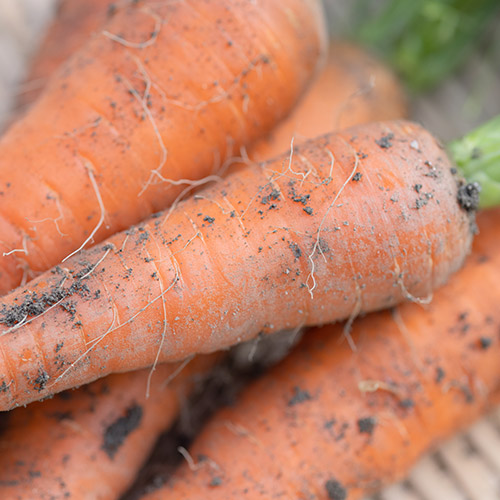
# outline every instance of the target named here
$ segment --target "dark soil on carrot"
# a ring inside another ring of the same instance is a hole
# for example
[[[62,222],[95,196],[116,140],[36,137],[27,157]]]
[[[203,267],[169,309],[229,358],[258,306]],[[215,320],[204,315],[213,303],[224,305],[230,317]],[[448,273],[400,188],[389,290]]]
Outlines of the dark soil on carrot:
[[[179,447],[188,449],[194,438],[217,409],[234,404],[239,393],[248,383],[263,374],[265,370],[282,358],[300,336],[295,332],[284,332],[269,337],[265,336],[239,346],[231,350],[227,358],[213,371],[208,379],[201,383],[181,410],[180,416],[171,428],[160,437],[148,460],[139,473],[135,482],[120,500],[138,500],[144,493],[156,489],[165,483],[184,458],[179,451]],[[313,397],[308,393],[297,388],[295,394],[291,394],[290,405],[306,402]],[[195,457],[196,462],[201,457]]]
[[[463,208],[468,211],[473,211],[477,210],[479,203],[479,199],[480,187],[477,182],[465,184],[459,188],[457,197],[459,205]]]

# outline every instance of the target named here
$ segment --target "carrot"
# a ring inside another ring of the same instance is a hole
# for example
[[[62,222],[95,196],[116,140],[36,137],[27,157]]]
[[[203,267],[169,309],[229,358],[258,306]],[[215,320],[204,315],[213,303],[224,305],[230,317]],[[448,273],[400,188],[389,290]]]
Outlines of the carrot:
[[[215,362],[218,356],[198,357],[186,366],[164,365],[158,368],[148,399],[145,394],[149,370],[111,376],[73,392],[62,393],[51,400],[21,408],[5,414],[8,426],[0,436],[0,489],[3,499],[47,499],[51,498],[104,499],[116,499],[129,487],[139,469],[150,452],[158,435],[172,424],[190,391]]]
[[[425,297],[463,263],[471,242],[473,213],[462,208],[457,201],[469,192],[470,186],[462,185],[437,139],[416,124],[398,121],[362,126],[312,140],[289,154],[263,165],[253,165],[178,205],[175,209],[152,218],[79,255],[5,296],[0,302],[0,350],[0,409],[6,410],[118,371],[127,371],[220,349],[254,336],[296,326],[321,324],[390,306],[406,298]]]
[[[143,499],[207,499],[274,498],[356,500],[388,483],[404,477],[417,458],[444,438],[468,425],[500,397],[500,318],[497,283],[500,278],[500,255],[497,248],[500,235],[500,210],[481,214],[479,221],[480,232],[465,268],[436,293],[433,301],[425,310],[418,304],[406,303],[393,310],[370,315],[353,323],[352,336],[357,348],[354,353],[343,337],[342,324],[309,331],[287,359],[245,390],[235,405],[217,413],[194,443],[187,456],[193,460],[195,467],[183,464],[166,486]]]
[[[189,2],[144,1],[122,3],[101,32],[92,39],[54,75],[41,97],[24,118],[11,127],[0,143],[0,291],[7,291],[55,264],[81,247],[102,239],[169,205],[183,189],[214,172],[232,152],[263,134],[288,112],[311,77],[325,48],[325,37],[321,9],[317,0],[301,0],[250,2],[240,0]]]

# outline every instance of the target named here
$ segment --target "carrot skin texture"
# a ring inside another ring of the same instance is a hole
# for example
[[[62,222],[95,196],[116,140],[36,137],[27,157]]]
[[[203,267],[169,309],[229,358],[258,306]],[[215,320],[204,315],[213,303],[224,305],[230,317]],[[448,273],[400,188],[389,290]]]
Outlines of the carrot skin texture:
[[[113,373],[151,366],[159,351],[159,361],[172,361],[221,349],[257,335],[294,327],[329,323],[356,314],[391,306],[411,295],[424,298],[461,266],[471,244],[471,216],[457,204],[457,181],[438,141],[415,123],[398,121],[366,125],[318,138],[296,149],[289,169],[289,155],[247,169],[185,201],[170,212],[108,239],[106,243],[84,252],[15,291],[0,300],[0,338],[1,410],[6,410]],[[361,176],[354,180],[354,167]]]
[[[119,498],[127,489],[150,452],[159,434],[171,425],[194,385],[206,374],[220,356],[213,355],[194,359],[175,376],[176,365],[161,365],[152,375],[149,399],[146,395],[149,370],[114,375],[95,382],[76,391],[59,394],[53,399],[15,410],[6,414],[8,427],[0,435],[0,489],[3,499],[37,499],[41,500],[65,498],[112,500]],[[174,376],[166,387],[165,385],[169,376]]]
[[[57,263],[79,247],[95,231],[92,241],[97,242],[168,206],[187,185],[176,186],[166,180],[199,179],[215,172],[227,156],[267,131],[288,112],[308,82],[324,52],[326,39],[319,2],[311,0],[267,1],[257,4],[240,0],[161,3],[150,0],[118,10],[102,30],[59,70],[26,116],[11,127],[0,143],[0,291],[6,291]]]
[[[500,274],[498,247],[500,210],[479,215],[480,233],[465,267],[444,287],[436,292],[433,302],[424,309],[418,304],[406,303],[391,311],[379,312],[354,321],[352,334],[358,350],[353,353],[343,337],[343,327],[330,325],[307,333],[288,358],[244,391],[237,403],[216,413],[189,451],[193,458],[206,457],[193,472],[184,463],[167,484],[143,500],[222,499],[251,498],[344,499],[355,500],[407,475],[409,468],[419,456],[484,413],[500,396],[500,371],[497,364],[500,351],[500,317],[496,290]]]

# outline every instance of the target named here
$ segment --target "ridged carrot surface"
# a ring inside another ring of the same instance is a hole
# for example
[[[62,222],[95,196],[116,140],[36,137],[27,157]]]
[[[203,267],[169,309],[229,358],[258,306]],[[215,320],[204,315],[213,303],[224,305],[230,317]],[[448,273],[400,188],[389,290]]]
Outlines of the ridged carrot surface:
[[[357,348],[354,353],[344,337],[343,325],[329,326],[307,332],[292,354],[278,366],[247,389],[234,405],[217,413],[189,450],[195,470],[184,463],[166,486],[143,500],[276,499],[356,500],[388,483],[405,477],[410,467],[421,454],[478,417],[500,396],[500,314],[498,306],[500,211],[496,210],[479,216],[480,233],[465,267],[436,293],[430,306],[407,303],[390,311],[369,315],[354,322],[351,336]]]
[[[314,0],[265,1],[256,3],[238,0],[165,2],[143,1],[120,5],[110,20],[50,81],[36,105],[2,137],[0,145],[0,291],[6,291],[57,263],[83,245],[98,241],[169,205],[189,183],[176,181],[203,178],[215,172],[228,156],[267,131],[288,112],[310,79],[323,55],[326,43],[320,3]]]
[[[5,410],[96,379],[110,373],[138,369],[160,361],[172,361],[221,349],[256,335],[294,327],[328,323],[392,305],[404,299],[429,296],[433,288],[440,285],[463,263],[472,239],[473,215],[460,207],[457,199],[460,183],[439,142],[416,123],[394,121],[357,127],[307,142],[290,155],[242,170],[178,205],[171,211],[154,217],[77,256],[4,297],[0,302],[0,388],[0,408]]]

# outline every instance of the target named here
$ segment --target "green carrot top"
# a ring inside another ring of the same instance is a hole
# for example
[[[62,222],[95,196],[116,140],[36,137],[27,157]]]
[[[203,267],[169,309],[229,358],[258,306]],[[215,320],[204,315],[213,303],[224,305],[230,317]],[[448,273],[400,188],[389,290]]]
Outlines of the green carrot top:
[[[500,205],[500,115],[480,126],[460,139],[453,141],[448,145],[448,149],[455,163],[469,183],[477,182],[481,188],[479,203],[479,208],[485,208]]]
[[[401,75],[411,90],[418,92],[431,87],[441,81],[465,59],[500,9],[500,1],[493,0],[388,0],[373,13],[373,4],[380,5],[377,1],[371,4],[364,0],[356,0],[352,12],[354,20],[354,37],[360,42],[371,48],[388,61]]]

